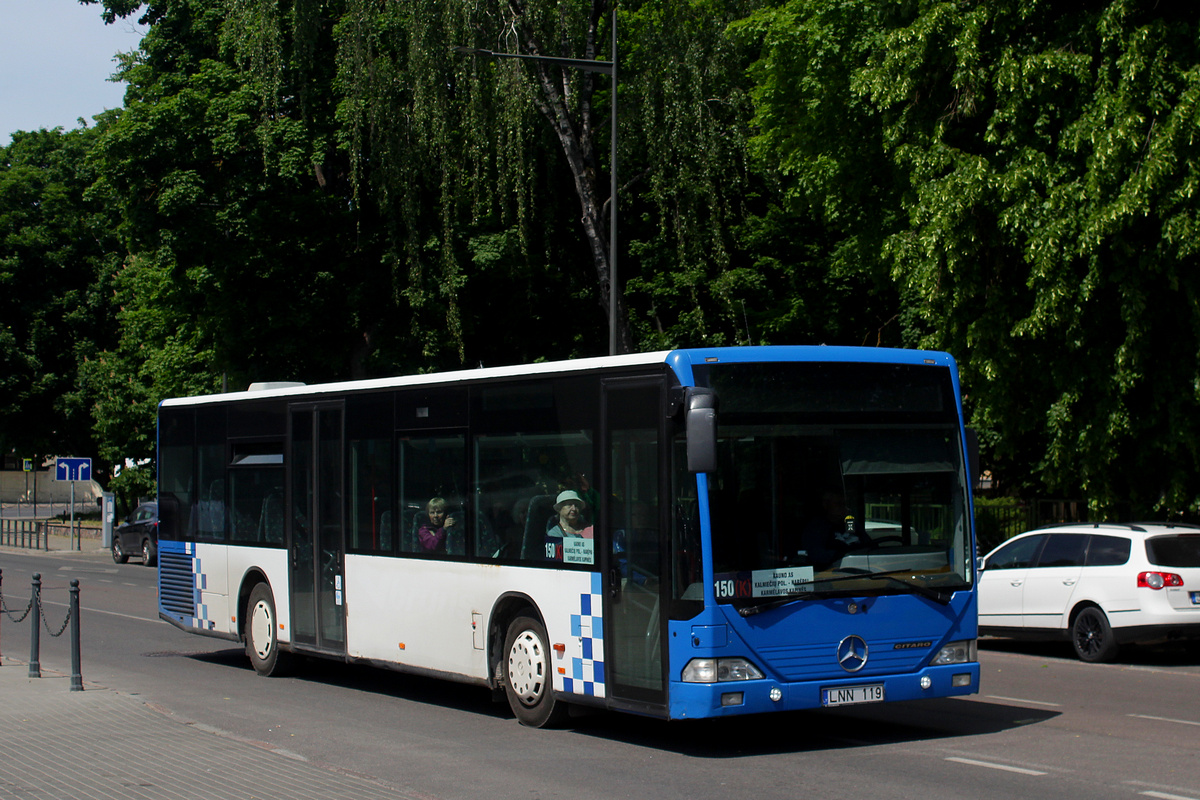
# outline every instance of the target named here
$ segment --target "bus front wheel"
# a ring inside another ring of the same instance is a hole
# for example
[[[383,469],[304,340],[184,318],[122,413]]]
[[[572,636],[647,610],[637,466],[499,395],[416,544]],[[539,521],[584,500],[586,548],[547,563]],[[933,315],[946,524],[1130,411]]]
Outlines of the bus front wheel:
[[[245,644],[247,654],[256,672],[264,676],[281,675],[287,664],[287,657],[279,651],[277,632],[278,625],[272,591],[266,583],[259,583],[253,589],[249,598],[245,628]]]
[[[506,696],[514,714],[521,723],[533,727],[550,727],[560,723],[566,714],[566,705],[554,699],[551,673],[552,665],[549,652],[548,639],[544,626],[536,619],[522,616],[513,620],[508,629],[504,649],[504,671]]]

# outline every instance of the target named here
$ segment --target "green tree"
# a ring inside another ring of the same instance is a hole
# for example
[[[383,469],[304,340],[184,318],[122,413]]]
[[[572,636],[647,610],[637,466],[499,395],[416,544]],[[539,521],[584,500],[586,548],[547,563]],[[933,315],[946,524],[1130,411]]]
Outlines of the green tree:
[[[1200,377],[1196,208],[1200,16],[1188,8],[1127,0],[1070,7],[1030,0],[968,4],[926,1],[896,6],[826,0],[796,0],[755,17],[752,29],[766,45],[758,66],[756,145],[781,159],[790,191],[852,220],[873,218],[880,227],[865,240],[847,231],[837,242],[864,254],[864,269],[884,264],[904,297],[907,342],[949,349],[960,357],[973,422],[983,431],[994,467],[1013,485],[1040,484],[1056,492],[1084,491],[1097,512],[1146,514],[1200,511],[1196,417]],[[857,169],[880,187],[872,192],[839,177]],[[843,109],[848,136],[829,135],[838,109]],[[825,57],[839,66],[823,73]]]
[[[455,54],[453,46],[591,60],[608,56],[609,8],[606,2],[467,3],[439,0],[402,4],[365,0],[326,3],[229,0],[212,7],[224,62],[236,65],[244,85],[261,93],[260,118],[299,120],[335,146],[348,167],[359,230],[375,231],[409,335],[371,338],[378,368],[416,354],[427,367],[603,353],[607,326],[608,80],[596,74],[535,62]],[[733,2],[639,3],[620,10],[621,114],[623,293],[631,321],[622,348],[780,340],[795,336],[796,323],[777,324],[780,289],[797,281],[809,288],[821,280],[814,271],[796,270],[784,226],[771,223],[770,181],[751,174],[745,152],[750,107],[746,71],[755,51],[724,35],[725,25],[757,4],[751,0]],[[146,7],[156,26],[170,25],[188,4]],[[108,3],[112,12],[128,13],[138,5]],[[823,304],[810,298],[806,326]],[[766,222],[743,228],[743,221],[760,213]],[[362,221],[373,213],[379,217],[377,230]],[[322,154],[308,156],[325,173]]]
[[[51,454],[93,454],[87,396],[79,379],[80,365],[116,339],[109,275],[117,244],[111,233],[115,221],[109,209],[86,193],[95,176],[87,157],[101,133],[100,128],[84,128],[65,133],[58,130],[13,133],[11,145],[0,149],[0,450],[28,456]]]

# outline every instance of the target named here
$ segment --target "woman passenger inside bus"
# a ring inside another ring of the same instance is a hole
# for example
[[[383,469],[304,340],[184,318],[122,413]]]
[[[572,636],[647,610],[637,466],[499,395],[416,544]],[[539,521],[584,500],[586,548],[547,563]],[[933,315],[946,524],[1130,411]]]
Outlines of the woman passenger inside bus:
[[[448,514],[446,499],[436,496],[429,501],[426,508],[427,520],[419,527],[417,536],[421,549],[426,552],[446,552],[449,530],[456,525],[456,518]]]
[[[548,535],[553,538],[560,538],[581,537],[587,539],[593,538],[593,527],[585,522],[586,503],[577,492],[570,490],[559,493],[554,508],[558,515],[557,523],[550,529]]]
[[[576,491],[564,490],[558,496],[553,507],[558,516],[546,534],[546,559],[558,561],[573,561],[579,556],[568,556],[567,551],[577,552],[581,546],[587,552],[593,538],[593,527],[585,522],[586,503]],[[589,540],[586,545],[564,547],[566,540]],[[589,559],[584,563],[592,563]]]

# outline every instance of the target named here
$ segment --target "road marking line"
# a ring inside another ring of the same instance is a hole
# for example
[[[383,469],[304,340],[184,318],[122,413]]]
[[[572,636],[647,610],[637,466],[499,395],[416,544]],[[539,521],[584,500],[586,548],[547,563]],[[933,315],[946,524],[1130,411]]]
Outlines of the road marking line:
[[[84,607],[81,611],[91,614],[101,614],[126,618],[139,621],[154,622],[154,623],[161,622],[161,620],[141,617],[122,613],[98,609]],[[61,607],[67,607],[69,604],[42,600],[43,604]]]
[[[1137,718],[1155,721],[1159,721],[1196,726],[1200,726],[1200,722],[1196,721],[1184,720],[1137,714],[1128,714],[1129,717]]]
[[[1019,703],[1053,707],[1061,707],[1061,704],[1051,702],[1025,699],[1002,696],[988,695],[988,699],[993,699]]]
[[[1197,798],[1154,791],[1144,791],[1139,793],[1144,796],[1157,798],[1160,800],[1197,800]]]
[[[1049,773],[1029,769],[971,759],[952,757],[948,757],[944,760],[970,765],[1034,776],[1041,776]]]

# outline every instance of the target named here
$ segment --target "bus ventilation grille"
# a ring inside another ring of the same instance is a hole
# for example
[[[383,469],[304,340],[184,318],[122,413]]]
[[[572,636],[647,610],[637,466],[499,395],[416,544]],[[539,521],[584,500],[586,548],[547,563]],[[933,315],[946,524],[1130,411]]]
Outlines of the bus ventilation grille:
[[[161,607],[166,611],[188,617],[195,617],[195,598],[193,565],[193,556],[181,553],[168,553],[160,552],[159,558],[160,598]]]

